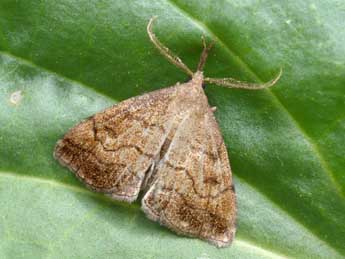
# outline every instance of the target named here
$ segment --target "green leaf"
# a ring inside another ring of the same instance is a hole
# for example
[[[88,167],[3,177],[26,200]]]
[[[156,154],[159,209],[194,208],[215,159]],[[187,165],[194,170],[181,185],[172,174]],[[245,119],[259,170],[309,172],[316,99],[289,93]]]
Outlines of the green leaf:
[[[294,0],[290,1],[256,0],[185,1],[181,0],[138,1],[104,0],[76,1],[59,0],[0,0],[0,258],[249,258],[342,258],[345,254],[345,76],[345,2],[338,0]],[[151,44],[146,33],[146,24],[153,15],[159,15],[154,29],[158,37],[181,57],[192,68],[196,67],[202,46],[200,36],[204,35],[217,44],[206,66],[205,74],[211,77],[232,77],[242,80],[261,82],[271,79],[283,67],[283,76],[276,86],[268,90],[254,91],[227,89],[209,85],[206,90],[210,103],[217,107],[217,117],[229,152],[238,198],[238,232],[231,248],[218,249],[200,240],[179,236],[147,219],[140,209],[140,202],[128,205],[89,191],[67,170],[61,167],[52,157],[55,142],[71,127],[81,120],[121,100],[187,80],[187,76],[166,61]]]

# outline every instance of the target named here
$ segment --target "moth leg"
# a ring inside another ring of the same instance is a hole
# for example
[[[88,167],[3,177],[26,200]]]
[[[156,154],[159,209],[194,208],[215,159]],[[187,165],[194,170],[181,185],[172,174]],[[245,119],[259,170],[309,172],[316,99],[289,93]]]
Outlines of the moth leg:
[[[181,69],[190,76],[193,77],[193,72],[183,63],[181,59],[170,50],[163,44],[159,41],[154,33],[153,34],[152,27],[153,23],[157,16],[153,16],[150,20],[147,26],[147,32],[151,41],[163,56],[167,58],[170,62]]]
[[[202,71],[207,59],[208,54],[211,48],[213,47],[214,43],[215,42],[210,42],[212,43],[207,46],[207,44],[204,36],[202,36],[203,50],[200,57],[199,63],[197,67],[197,71]]]

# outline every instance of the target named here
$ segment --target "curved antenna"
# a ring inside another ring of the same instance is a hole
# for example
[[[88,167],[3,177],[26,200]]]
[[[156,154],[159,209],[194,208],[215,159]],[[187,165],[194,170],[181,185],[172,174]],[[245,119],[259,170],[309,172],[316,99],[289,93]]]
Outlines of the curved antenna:
[[[150,20],[147,26],[147,32],[151,41],[163,56],[167,58],[170,62],[181,69],[186,73],[192,77],[194,73],[184,64],[180,58],[171,51],[157,39],[156,35],[153,33],[152,29],[152,25],[157,16],[153,16]]]
[[[268,88],[274,85],[280,78],[282,74],[282,68],[280,68],[280,70],[277,76],[273,79],[265,83],[260,84],[258,83],[251,83],[243,82],[236,80],[232,78],[207,78],[209,77],[204,78],[204,81],[210,83],[229,88],[236,88],[243,89],[256,90]]]

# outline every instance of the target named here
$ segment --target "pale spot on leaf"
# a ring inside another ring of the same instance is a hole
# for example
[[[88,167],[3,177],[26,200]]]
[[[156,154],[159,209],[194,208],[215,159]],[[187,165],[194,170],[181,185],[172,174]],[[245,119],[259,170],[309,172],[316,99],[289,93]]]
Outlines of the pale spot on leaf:
[[[12,104],[17,105],[19,104],[23,97],[22,92],[23,91],[20,90],[13,92],[10,97],[10,101]]]

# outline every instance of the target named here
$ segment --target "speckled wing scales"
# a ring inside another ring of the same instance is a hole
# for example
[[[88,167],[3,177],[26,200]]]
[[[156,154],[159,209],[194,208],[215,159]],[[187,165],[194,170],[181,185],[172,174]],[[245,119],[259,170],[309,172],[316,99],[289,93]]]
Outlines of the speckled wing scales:
[[[157,91],[129,99],[93,116],[71,129],[57,144],[54,155],[61,163],[69,168],[91,189],[106,193],[115,199],[131,202],[136,199],[140,190],[146,191],[142,204],[142,208],[148,216],[180,234],[198,237],[219,246],[225,246],[231,243],[235,230],[235,215],[236,211],[235,196],[226,149],[217,124],[201,85],[202,81],[196,78],[187,83]]]
[[[142,200],[142,208],[148,216],[180,234],[199,237],[208,241],[220,247],[230,245],[235,232],[236,199],[232,183],[231,172],[226,149],[212,111],[208,106],[205,114],[204,109],[187,111],[184,117],[171,141],[169,148],[155,169],[155,178],[150,188]]]
[[[174,114],[170,112],[173,108],[176,92],[176,87],[170,87],[124,101],[90,117],[73,128],[57,143],[54,154],[55,158],[75,173],[78,178],[93,190],[106,193],[116,200],[134,201],[137,197],[146,174],[154,164],[166,137],[166,132],[173,121]]]

